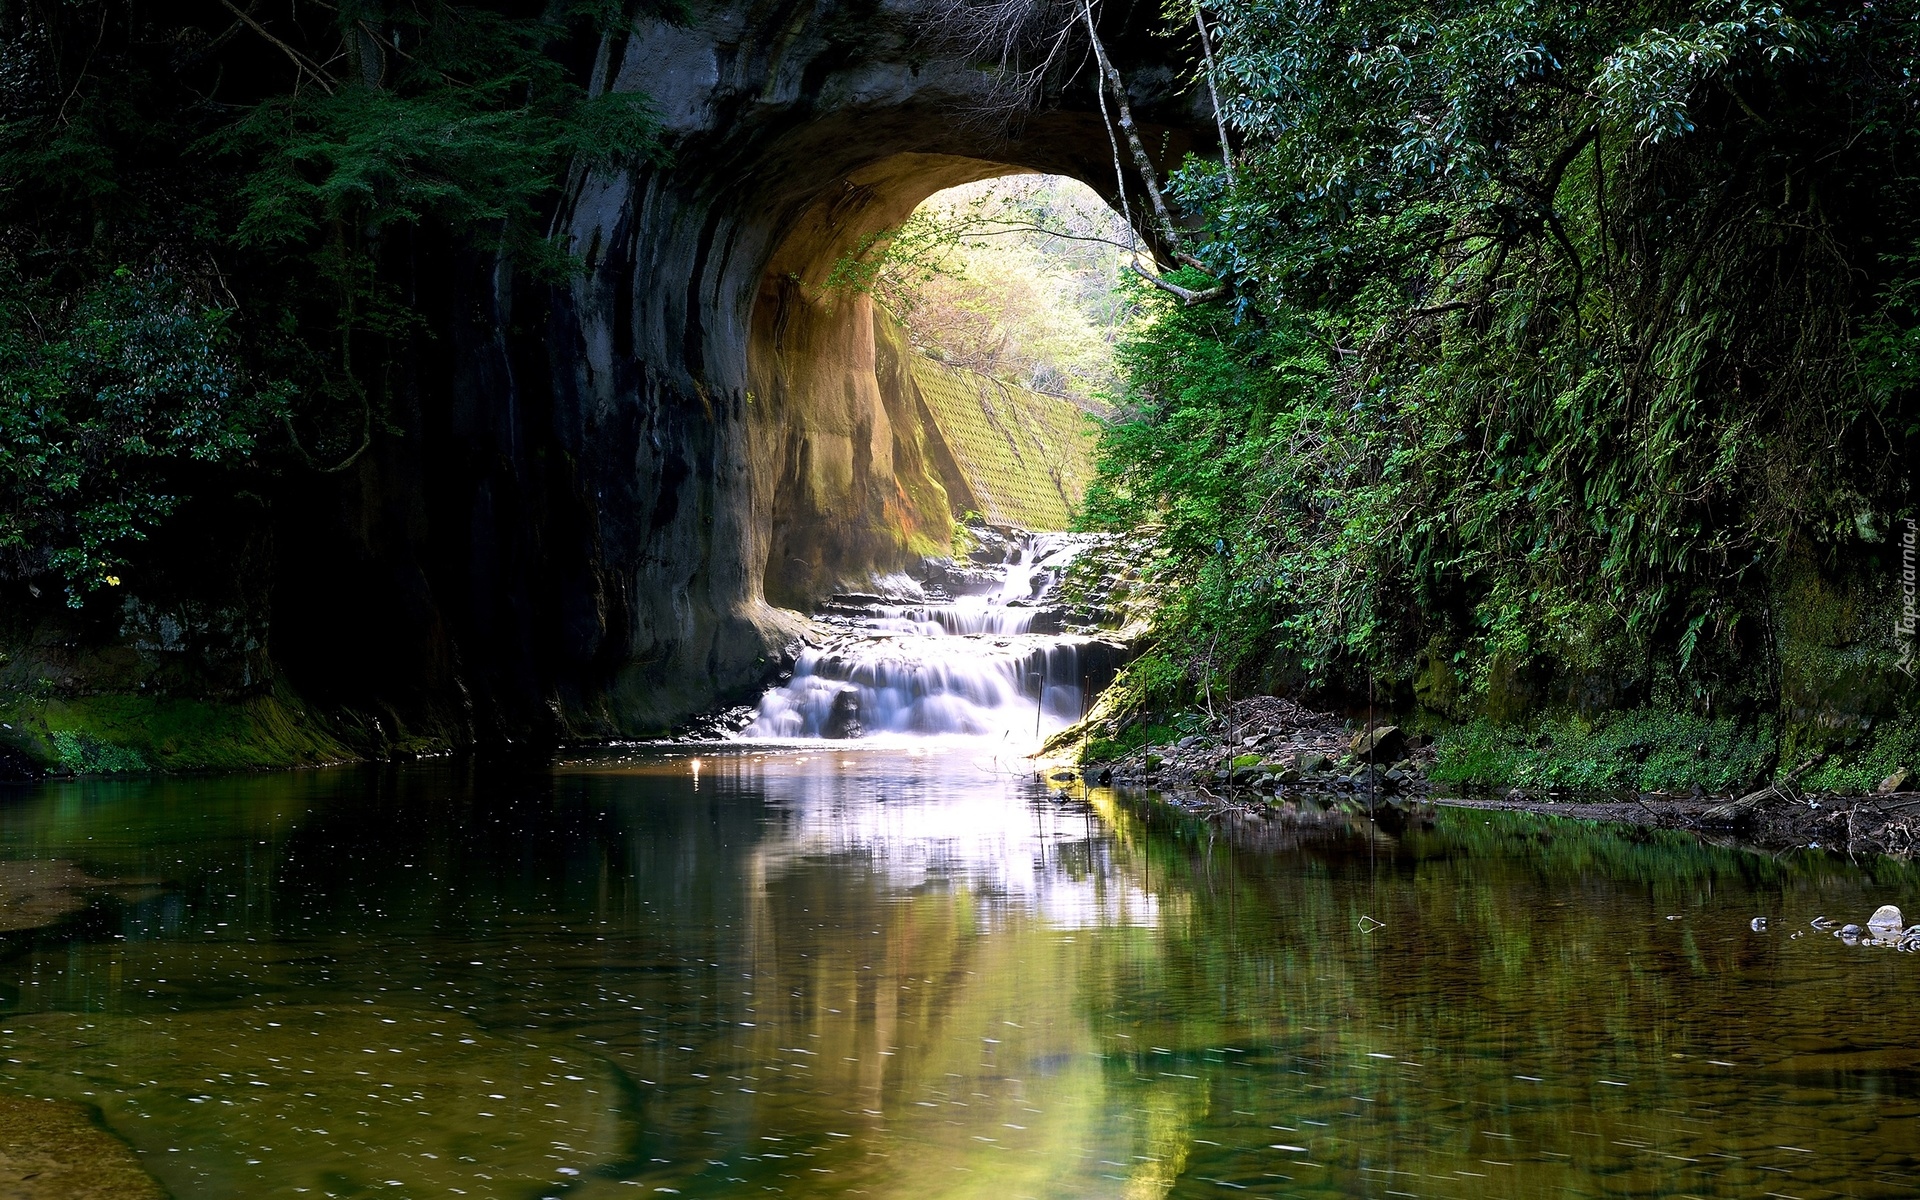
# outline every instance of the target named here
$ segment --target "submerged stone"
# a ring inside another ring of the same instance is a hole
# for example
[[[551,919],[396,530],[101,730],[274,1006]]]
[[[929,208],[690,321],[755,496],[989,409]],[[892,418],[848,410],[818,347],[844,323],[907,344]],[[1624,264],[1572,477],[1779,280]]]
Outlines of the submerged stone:
[[[0,1097],[0,1194],[18,1200],[164,1200],[166,1193],[142,1168],[130,1149],[95,1123],[90,1112],[79,1105],[15,1096]]]

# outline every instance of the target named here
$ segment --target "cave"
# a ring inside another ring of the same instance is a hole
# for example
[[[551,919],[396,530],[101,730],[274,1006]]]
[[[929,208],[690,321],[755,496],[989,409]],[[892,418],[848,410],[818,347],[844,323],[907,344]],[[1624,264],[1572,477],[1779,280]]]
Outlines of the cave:
[[[711,5],[680,21],[644,20],[598,46],[592,86],[647,94],[660,118],[667,153],[637,170],[574,172],[555,220],[556,237],[579,257],[583,270],[559,283],[518,278],[504,263],[456,258],[438,303],[446,348],[400,428],[342,477],[300,481],[278,520],[270,660],[305,701],[360,717],[362,735],[387,744],[550,744],[658,732],[695,712],[748,697],[775,669],[803,624],[799,612],[843,582],[901,567],[946,537],[950,516],[903,399],[903,342],[866,296],[827,296],[821,286],[833,263],[904,219],[928,195],[962,183],[1023,171],[1079,178],[1146,230],[1137,174],[1119,191],[1116,154],[1087,63],[1061,66],[1035,105],[1007,109],[996,64],[937,46],[924,34],[933,7],[835,4],[766,9]],[[1164,166],[1212,149],[1210,112],[1141,19],[1114,17],[1104,32],[1149,146]]]

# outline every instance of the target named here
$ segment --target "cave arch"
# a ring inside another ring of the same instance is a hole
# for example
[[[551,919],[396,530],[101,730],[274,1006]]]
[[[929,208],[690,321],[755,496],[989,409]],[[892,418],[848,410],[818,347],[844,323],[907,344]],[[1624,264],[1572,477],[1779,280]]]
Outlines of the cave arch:
[[[598,44],[589,89],[647,94],[659,118],[663,155],[641,165],[574,169],[552,227],[584,269],[561,282],[524,276],[488,256],[453,257],[428,290],[445,329],[399,430],[345,476],[323,480],[278,535],[300,551],[279,558],[274,621],[302,691],[450,741],[530,741],[651,733],[720,702],[750,699],[802,626],[792,609],[838,577],[901,564],[936,499],[899,483],[892,425],[879,381],[887,348],[865,300],[826,310],[793,281],[815,280],[852,241],[903,218],[931,192],[1016,170],[1070,176],[1117,202],[1113,148],[1085,62],[1063,62],[1036,105],[1017,114],[995,109],[1001,82],[994,68],[927,42],[933,0],[697,0],[671,21],[646,16]],[[1211,116],[1177,45],[1147,27],[1155,11],[1111,8],[1101,36],[1125,76],[1135,116],[1162,167],[1216,150]],[[1136,221],[1148,210],[1129,167],[1128,194]]]
[[[961,183],[1023,171],[1075,177],[1119,207],[1111,142],[1089,71],[1069,68],[1031,112],[991,114],[1000,81],[991,66],[926,53],[927,4],[829,4],[757,15],[730,5],[710,7],[688,23],[642,22],[622,46],[606,45],[597,72],[606,87],[649,93],[661,114],[671,165],[579,177],[563,225],[591,268],[555,306],[556,408],[592,482],[602,570],[621,585],[597,639],[611,668],[606,712],[618,725],[660,719],[692,689],[673,682],[704,678],[720,696],[757,678],[797,624],[776,602],[799,606],[840,580],[906,563],[920,531],[947,516],[888,403],[891,344],[866,297],[822,298],[819,287],[834,261],[869,235],[898,224],[929,194]],[[1116,28],[1103,31],[1150,147],[1165,165],[1215,147],[1203,97],[1146,27]],[[1136,222],[1148,210],[1143,198],[1128,196]],[[688,464],[674,484],[675,455]]]

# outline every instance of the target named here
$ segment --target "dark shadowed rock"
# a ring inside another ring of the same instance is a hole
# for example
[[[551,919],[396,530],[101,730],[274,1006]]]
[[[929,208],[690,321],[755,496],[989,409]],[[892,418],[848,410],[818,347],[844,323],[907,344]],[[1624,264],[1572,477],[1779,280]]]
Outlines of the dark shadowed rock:
[[[860,710],[858,693],[850,689],[838,693],[835,697],[828,716],[821,727],[821,737],[835,739],[857,738],[863,734],[863,728],[860,722]]]
[[[1388,725],[1369,731],[1360,731],[1350,744],[1350,752],[1355,759],[1370,763],[1393,762],[1403,758],[1407,748],[1407,737],[1399,727]]]

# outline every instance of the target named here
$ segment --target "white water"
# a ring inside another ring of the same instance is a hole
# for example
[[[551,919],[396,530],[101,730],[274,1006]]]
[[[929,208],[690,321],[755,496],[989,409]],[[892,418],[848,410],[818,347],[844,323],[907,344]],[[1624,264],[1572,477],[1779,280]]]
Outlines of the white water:
[[[1088,638],[1032,633],[1039,607],[1085,542],[1068,534],[1029,534],[998,588],[984,595],[873,605],[861,616],[835,622],[844,631],[799,654],[791,681],[764,694],[755,720],[740,736],[747,739],[848,739],[850,721],[857,721],[857,740],[884,743],[931,738],[984,740],[1029,750],[1082,716],[1087,670],[1083,652]],[[887,580],[896,594],[913,584]]]

